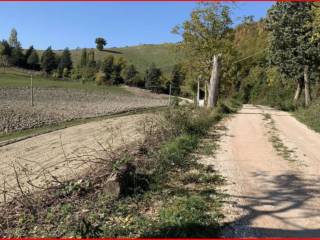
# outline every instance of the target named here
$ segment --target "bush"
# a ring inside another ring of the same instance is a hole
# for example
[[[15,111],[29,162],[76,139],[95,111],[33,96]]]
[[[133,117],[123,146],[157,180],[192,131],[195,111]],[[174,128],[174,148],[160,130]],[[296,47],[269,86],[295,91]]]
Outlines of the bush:
[[[64,68],[62,74],[63,78],[68,78],[69,76],[69,69],[68,68]]]
[[[178,166],[179,167],[184,167],[187,163],[185,160],[186,155],[192,151],[197,145],[198,141],[197,137],[190,135],[183,135],[176,138],[172,141],[162,146],[159,152],[159,159],[161,163],[161,165],[164,165],[163,163],[166,162],[165,165]]]
[[[145,84],[144,79],[142,78],[138,75],[137,75],[133,77],[126,82],[126,84],[130,86],[134,86],[142,88],[146,85]]]
[[[177,136],[184,133],[189,134],[201,135],[205,134],[210,127],[215,121],[217,113],[207,109],[203,108],[196,108],[192,107],[180,106],[182,107],[170,108],[164,113],[165,122],[168,126],[168,130],[171,131],[173,136]]]
[[[178,107],[180,102],[181,102],[181,99],[175,96],[173,96],[170,102],[170,105],[176,107]]]
[[[236,110],[227,105],[225,102],[219,102],[218,107],[217,105],[217,110],[219,113],[226,114],[234,113]]]
[[[97,85],[102,85],[106,83],[106,77],[105,73],[101,72],[99,72],[96,74],[95,81]]]
[[[78,68],[75,68],[71,70],[71,79],[74,80],[80,80],[81,78],[81,73]]]

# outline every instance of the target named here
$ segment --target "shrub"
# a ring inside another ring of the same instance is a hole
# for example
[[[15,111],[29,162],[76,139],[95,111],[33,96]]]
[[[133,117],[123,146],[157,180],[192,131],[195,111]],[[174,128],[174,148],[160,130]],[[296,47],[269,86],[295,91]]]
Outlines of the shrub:
[[[168,165],[182,167],[186,165],[185,156],[189,153],[197,146],[198,141],[197,137],[190,135],[183,135],[176,138],[172,141],[162,146],[159,152],[159,157],[161,162],[167,162]]]
[[[75,68],[71,70],[71,79],[73,80],[77,80],[81,79],[81,73],[78,68]]]
[[[188,107],[183,106],[181,107],[171,108],[166,111],[164,115],[166,124],[171,127],[169,129],[173,135],[173,136],[177,136],[184,133],[190,134],[201,135],[205,134],[212,124],[214,123],[216,115],[213,111],[204,108],[200,108]]]
[[[101,85],[106,83],[106,77],[105,73],[102,72],[98,72],[96,75],[95,81],[97,85]]]
[[[138,75],[137,75],[133,77],[126,82],[126,84],[130,86],[134,86],[142,88],[146,85],[145,84],[144,79],[142,78]]]
[[[177,97],[175,96],[173,97],[172,98],[170,104],[171,106],[178,107],[180,102],[182,101]]]

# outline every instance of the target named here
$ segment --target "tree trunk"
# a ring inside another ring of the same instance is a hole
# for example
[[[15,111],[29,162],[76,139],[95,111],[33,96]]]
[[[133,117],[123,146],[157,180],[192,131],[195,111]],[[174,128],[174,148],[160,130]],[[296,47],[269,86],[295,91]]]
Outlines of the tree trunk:
[[[219,90],[219,58],[216,54],[213,59],[212,71],[210,80],[209,93],[208,103],[208,107],[211,108],[215,107],[217,103]]]
[[[200,81],[198,77],[197,86],[197,105],[195,106],[199,106],[200,104],[199,105],[200,101]]]
[[[302,89],[302,85],[303,85],[301,80],[298,80],[297,87],[294,97],[294,102],[296,103],[298,100],[301,94]]]
[[[208,96],[207,98],[207,81],[204,81],[204,101],[205,105],[207,101]]]
[[[309,68],[306,64],[304,67],[304,80],[305,96],[305,105],[308,106],[309,106],[311,99],[310,95],[310,91],[309,74]]]

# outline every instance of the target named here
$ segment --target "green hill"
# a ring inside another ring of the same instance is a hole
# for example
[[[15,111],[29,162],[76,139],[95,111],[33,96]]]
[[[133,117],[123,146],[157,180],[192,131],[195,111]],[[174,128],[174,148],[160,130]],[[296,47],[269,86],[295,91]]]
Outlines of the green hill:
[[[155,63],[157,67],[161,68],[164,73],[167,74],[170,72],[173,66],[179,60],[179,55],[176,51],[175,44],[160,44],[156,45],[150,44],[143,45],[133,46],[128,47],[118,48],[109,48],[102,51],[98,51],[97,49],[94,49],[95,53],[95,57],[97,61],[102,60],[108,55],[112,55],[116,57],[122,57],[126,59],[130,63],[134,64],[137,68],[139,72],[143,73],[151,63]],[[71,51],[74,64],[78,64],[80,61],[81,53],[82,49],[73,49]],[[59,53],[63,51],[57,51]]]
[[[239,52],[240,52],[242,57],[245,57],[260,53],[261,51],[266,50],[267,46],[268,34],[265,28],[263,20],[258,22],[254,22],[242,24],[236,27],[235,30],[235,37],[234,42],[235,46]]]

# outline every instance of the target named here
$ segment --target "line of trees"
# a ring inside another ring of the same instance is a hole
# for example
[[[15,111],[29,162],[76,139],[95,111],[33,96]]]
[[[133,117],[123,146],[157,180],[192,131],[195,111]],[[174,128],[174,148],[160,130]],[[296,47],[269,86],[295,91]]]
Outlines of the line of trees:
[[[134,64],[128,63],[124,58],[111,55],[106,56],[103,60],[96,61],[94,49],[82,49],[79,64],[73,64],[70,50],[66,48],[59,54],[50,47],[43,51],[41,55],[31,45],[27,50],[22,49],[21,45],[18,39],[18,32],[13,28],[8,40],[2,40],[0,43],[0,65],[5,68],[9,66],[13,66],[33,70],[42,71],[45,75],[66,80],[70,79],[83,82],[88,81],[94,81],[99,85],[112,85],[125,84],[130,86],[134,86],[147,89],[157,93],[169,93],[170,85],[172,94],[177,95],[181,94],[181,86],[185,79],[185,74],[181,64],[175,65],[170,76],[164,76],[163,71],[152,62],[145,72],[139,72]],[[96,47],[101,52],[107,43],[105,39],[100,37],[95,39]]]
[[[73,80],[88,81],[94,81],[99,85],[115,85],[124,84],[137,87],[144,88],[156,93],[169,93],[170,84],[171,84],[172,94],[177,95],[181,94],[181,86],[185,79],[185,74],[182,65],[178,64],[174,66],[170,75],[166,77],[160,68],[159,68],[152,62],[145,72],[139,72],[134,64],[128,63],[123,57],[114,57],[113,55],[109,55],[102,61],[95,61],[95,54],[94,50],[82,49],[81,53],[80,62],[71,72],[71,77]]]
[[[292,95],[292,106],[296,105],[301,94],[304,93],[304,105],[308,106],[312,99],[312,94],[315,90],[317,85],[320,90],[320,4],[308,2],[277,2],[272,7],[265,18],[255,23],[251,16],[243,18],[243,23],[236,27],[232,27],[231,15],[232,7],[221,3],[201,3],[191,14],[189,19],[173,29],[174,33],[181,35],[183,39],[178,45],[178,49],[183,53],[184,58],[181,63],[187,75],[182,87],[186,94],[197,95],[197,84],[200,79],[200,90],[208,97],[208,85],[212,68],[212,61],[215,56],[221,55],[219,96],[224,97],[235,95],[240,96],[245,102],[254,100],[259,103],[259,98],[266,98],[265,104],[278,101],[277,105],[282,105],[284,109],[292,109],[289,103],[281,104],[282,101]]]
[[[269,32],[270,40],[270,55],[269,55],[273,65],[277,66],[279,72],[289,80],[293,81],[297,84],[294,100],[296,102],[301,94],[303,88],[304,88],[305,100],[305,105],[308,106],[311,100],[310,89],[310,83],[311,79],[319,79],[320,53],[319,25],[315,23],[316,13],[319,11],[312,2],[278,2],[269,11],[266,20],[266,25]]]
[[[40,59],[38,52],[31,46],[25,50],[22,49],[21,44],[18,39],[18,34],[16,29],[12,29],[8,40],[2,40],[0,43],[0,65],[4,68],[11,66],[34,70],[41,70],[47,74],[52,74],[57,77],[68,77],[72,68],[71,54],[68,48],[63,51],[61,55],[57,55],[50,46],[43,52]]]
[[[9,66],[15,66],[28,69],[39,70],[40,68],[39,61],[39,57],[37,51],[31,46],[25,51],[23,50],[19,41],[18,40],[18,35],[16,30],[12,29],[10,36],[8,40],[2,40],[0,43],[0,63],[1,67],[5,68]]]

